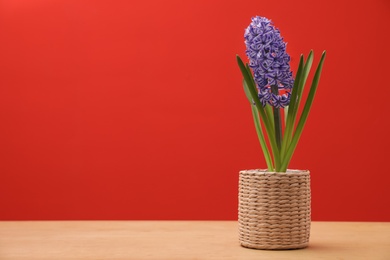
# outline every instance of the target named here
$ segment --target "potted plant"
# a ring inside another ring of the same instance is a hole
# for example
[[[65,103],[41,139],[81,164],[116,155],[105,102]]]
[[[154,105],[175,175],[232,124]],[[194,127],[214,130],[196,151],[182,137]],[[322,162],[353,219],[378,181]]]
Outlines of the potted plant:
[[[301,54],[297,71],[294,78],[289,65],[290,57],[286,51],[286,44],[281,36],[279,31],[270,20],[264,17],[256,16],[245,31],[246,54],[250,63],[245,64],[237,54],[237,61],[242,74],[244,91],[251,107],[256,130],[268,169],[242,170],[239,174],[239,240],[241,245],[248,248],[265,249],[288,249],[303,248],[308,245],[310,233],[311,211],[310,174],[309,170],[290,170],[288,166],[303,130],[317,89],[326,53],[324,51],[317,67],[305,103],[302,99],[304,89],[313,61],[314,51],[310,51],[306,61]],[[304,106],[301,114],[299,108],[304,102]]]

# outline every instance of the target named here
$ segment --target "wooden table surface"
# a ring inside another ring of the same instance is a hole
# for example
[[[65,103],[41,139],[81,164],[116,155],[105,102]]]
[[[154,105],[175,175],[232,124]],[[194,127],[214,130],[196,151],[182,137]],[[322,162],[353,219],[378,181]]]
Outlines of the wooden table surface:
[[[114,260],[119,259],[167,259],[171,260],[180,259],[243,259],[247,260],[256,259],[376,259],[390,260],[390,223],[354,222],[313,222],[309,247],[305,249],[296,250],[272,251],[249,249],[239,246],[238,240],[237,221],[231,221],[18,221],[1,221],[0,226],[0,260],[29,260],[104,259]]]

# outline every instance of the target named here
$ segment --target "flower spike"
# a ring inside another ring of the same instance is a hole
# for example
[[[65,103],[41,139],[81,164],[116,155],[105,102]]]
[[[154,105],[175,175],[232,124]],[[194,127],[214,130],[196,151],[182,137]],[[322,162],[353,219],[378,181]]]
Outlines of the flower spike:
[[[290,94],[294,81],[289,63],[290,57],[286,51],[286,44],[283,40],[278,29],[273,26],[271,20],[259,16],[253,17],[251,23],[245,31],[244,37],[246,46],[246,54],[249,59],[249,65],[253,71],[254,77],[258,90],[258,96],[264,107],[267,103],[277,108],[283,108],[289,104]],[[278,93],[276,94],[271,91],[271,86],[278,86]]]

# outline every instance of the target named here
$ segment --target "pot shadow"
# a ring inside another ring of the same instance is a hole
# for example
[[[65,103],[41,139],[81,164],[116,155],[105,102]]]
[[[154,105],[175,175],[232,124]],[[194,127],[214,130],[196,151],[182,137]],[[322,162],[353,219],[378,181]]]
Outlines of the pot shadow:
[[[316,252],[327,251],[325,252],[333,251],[331,252],[343,251],[343,248],[340,246],[335,245],[337,244],[316,243],[309,243],[309,245],[308,246],[303,248],[283,249],[261,249],[249,248],[247,249],[258,250],[273,251],[277,252],[290,251],[308,251]],[[241,246],[244,248],[247,248],[243,246]]]
[[[329,253],[341,253],[345,251],[346,250],[345,246],[336,244],[337,243],[310,243],[307,248],[302,248],[309,252],[313,252],[324,253],[328,254]]]

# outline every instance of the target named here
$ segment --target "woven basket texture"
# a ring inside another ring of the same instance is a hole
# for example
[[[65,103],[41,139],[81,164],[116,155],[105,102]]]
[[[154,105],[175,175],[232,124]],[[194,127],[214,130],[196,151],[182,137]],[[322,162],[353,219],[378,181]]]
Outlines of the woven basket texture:
[[[285,173],[269,172],[265,170],[247,170],[240,171],[239,180],[239,241],[242,246],[250,248],[261,249],[295,249],[307,247],[309,241],[311,217],[310,171],[289,170]]]

